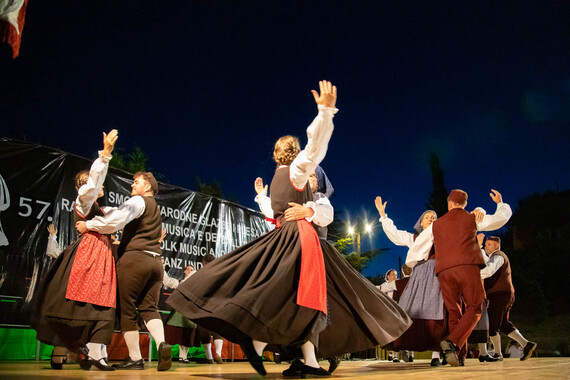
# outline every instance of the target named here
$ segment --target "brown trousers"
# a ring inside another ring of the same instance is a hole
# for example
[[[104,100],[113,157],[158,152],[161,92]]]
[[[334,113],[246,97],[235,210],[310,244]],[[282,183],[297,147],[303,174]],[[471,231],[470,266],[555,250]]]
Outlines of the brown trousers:
[[[449,316],[448,323],[450,335],[447,338],[460,348],[459,358],[465,358],[467,350],[467,340],[480,318],[482,313],[482,305],[485,295],[478,265],[461,265],[441,271],[438,276],[444,304]],[[465,302],[465,313],[462,312],[462,302]]]
[[[514,293],[500,293],[486,296],[489,302],[488,312],[489,316],[489,332],[492,337],[500,332],[506,335],[516,330],[516,327],[509,321],[509,314],[515,299]]]
[[[120,323],[122,332],[128,331],[139,330],[137,322],[137,308],[141,318],[146,322],[155,319],[161,319],[160,315],[158,311],[158,305],[164,270],[159,256],[155,256],[142,252],[126,252],[117,263],[118,286],[120,305]]]

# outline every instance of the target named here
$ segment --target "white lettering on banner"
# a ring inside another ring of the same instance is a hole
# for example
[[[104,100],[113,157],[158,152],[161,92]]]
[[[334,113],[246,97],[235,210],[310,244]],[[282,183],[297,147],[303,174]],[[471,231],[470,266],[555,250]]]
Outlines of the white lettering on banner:
[[[204,217],[200,217],[198,214],[184,211],[179,209],[174,209],[170,207],[160,206],[159,204],[159,208],[161,212],[161,216],[167,218],[174,219],[200,225],[207,227],[216,227],[220,224],[219,219],[215,218],[208,219]]]
[[[75,204],[75,201],[73,201],[73,202],[65,198],[62,198],[61,201],[61,209],[70,212],[72,212]]]
[[[130,199],[130,196],[129,195],[121,194],[110,191],[108,194],[109,194],[109,202],[116,205],[120,205],[129,199]]]

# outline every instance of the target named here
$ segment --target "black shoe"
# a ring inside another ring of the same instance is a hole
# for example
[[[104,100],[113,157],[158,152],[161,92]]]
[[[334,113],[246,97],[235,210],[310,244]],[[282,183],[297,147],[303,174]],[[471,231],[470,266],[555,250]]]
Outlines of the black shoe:
[[[414,360],[414,359],[411,355],[408,360],[408,362],[413,362]]]
[[[522,361],[526,360],[531,357],[533,353],[537,347],[537,343],[529,341],[525,346],[523,349],[523,355],[520,360]]]
[[[327,359],[330,365],[329,366],[328,372],[331,374],[334,372],[339,365],[341,361],[341,360],[340,356],[335,356]]]
[[[171,368],[171,346],[165,342],[161,342],[159,346],[158,351],[158,360],[157,371],[165,371]]]
[[[463,359],[458,359],[458,365],[463,367],[464,365],[465,367],[465,360]]]
[[[494,357],[492,357],[488,355],[478,355],[480,356],[478,358],[480,362],[494,362],[499,361],[499,359]]]
[[[442,364],[438,358],[433,358],[431,361],[430,366],[434,367],[438,367],[442,366]]]
[[[281,358],[279,353],[274,353],[274,362],[277,364],[281,364]]]
[[[457,351],[460,351],[459,350],[455,345],[454,343],[448,340],[440,341],[440,345],[442,349],[445,356],[445,358],[448,364],[449,364],[453,367],[455,367],[459,366],[459,361],[457,355]]]
[[[101,360],[96,360],[90,357],[88,357],[87,362],[94,366],[103,371],[114,371],[115,369],[114,367],[110,366],[105,362],[104,358],[100,359]]]
[[[445,358],[445,356],[444,354],[442,361],[441,360],[441,365],[444,366],[448,364]]]
[[[495,353],[492,357],[498,359],[498,361],[503,361],[504,357],[503,359],[503,355],[499,355]]]
[[[142,359],[135,361],[134,361],[129,357],[123,361],[123,362],[119,364],[115,364],[111,365],[116,369],[135,370],[144,370],[144,360]]]
[[[394,358],[390,355],[389,355],[387,360],[390,361],[392,361]]]
[[[54,355],[52,354],[50,358],[50,365],[52,369],[54,369],[61,370],[66,358],[67,358],[67,355]],[[54,362],[53,358],[62,358],[62,362]]]
[[[240,344],[240,345],[248,360],[250,364],[260,375],[264,376],[266,375],[266,371],[264,368],[261,356],[258,355],[254,348],[253,343],[251,339],[249,340]]]
[[[308,376],[330,376],[331,374],[327,371],[321,367],[317,368],[312,367],[305,365],[301,368],[301,378],[305,378]]]
[[[81,369],[86,370],[90,370],[92,363],[89,362],[88,357],[89,350],[86,345],[79,348],[78,360],[78,363]]]
[[[294,359],[291,364],[289,368],[283,371],[282,374],[284,376],[291,377],[296,376],[294,377],[301,376],[301,370],[305,364],[298,359]]]
[[[179,361],[179,363],[188,364],[190,361],[189,360],[184,358],[180,358]]]
[[[392,362],[397,363],[401,362],[400,361],[398,358],[394,358],[392,361]]]

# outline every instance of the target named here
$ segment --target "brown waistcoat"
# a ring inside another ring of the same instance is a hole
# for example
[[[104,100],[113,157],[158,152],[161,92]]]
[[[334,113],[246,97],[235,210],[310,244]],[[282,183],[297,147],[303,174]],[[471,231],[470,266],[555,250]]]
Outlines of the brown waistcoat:
[[[433,222],[433,232],[436,264],[435,269],[436,274],[446,269],[461,265],[478,265],[481,269],[485,266],[481,251],[477,242],[477,229],[475,220],[475,216],[460,208],[455,208]]]
[[[129,251],[149,251],[161,254],[160,244],[158,241],[161,235],[161,225],[162,221],[158,205],[153,197],[142,196],[145,203],[145,209],[143,213],[140,217],[133,220],[124,227],[118,252],[120,256]]]
[[[490,259],[496,255],[501,255],[504,259],[504,263],[491,277],[484,279],[484,285],[487,295],[502,293],[514,293],[514,288],[512,282],[510,262],[506,254],[499,250],[491,254]]]

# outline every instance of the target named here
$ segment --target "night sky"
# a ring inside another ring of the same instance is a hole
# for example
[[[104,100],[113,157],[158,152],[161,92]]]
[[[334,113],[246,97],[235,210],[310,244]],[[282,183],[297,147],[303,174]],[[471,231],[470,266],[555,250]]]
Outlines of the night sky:
[[[377,222],[374,197],[380,195],[388,201],[387,212],[399,228],[410,230],[424,208],[432,188],[428,159],[430,151],[439,154],[448,189],[460,188],[469,192],[469,209],[479,205],[493,213],[495,206],[488,195],[491,188],[499,190],[511,206],[532,193],[570,189],[569,151],[570,141],[570,3],[566,1],[391,1],[385,0],[301,1],[95,1],[30,0],[18,59],[0,61],[0,135],[40,143],[90,158],[101,146],[101,130],[119,129],[118,147],[129,149],[136,143],[150,156],[150,170],[161,173],[170,183],[194,190],[196,176],[205,182],[219,180],[226,195],[255,210],[253,180],[258,176],[270,183],[275,166],[272,160],[273,143],[281,134],[296,134],[306,143],[305,129],[317,113],[310,89],[318,89],[318,80],[328,79],[338,86],[338,114],[334,119],[335,129],[323,166],[337,191],[331,201],[346,219],[366,215]],[[371,275],[385,272],[398,254],[404,256],[406,250],[393,249],[364,273]],[[394,247],[376,226],[374,244],[362,247]]]

